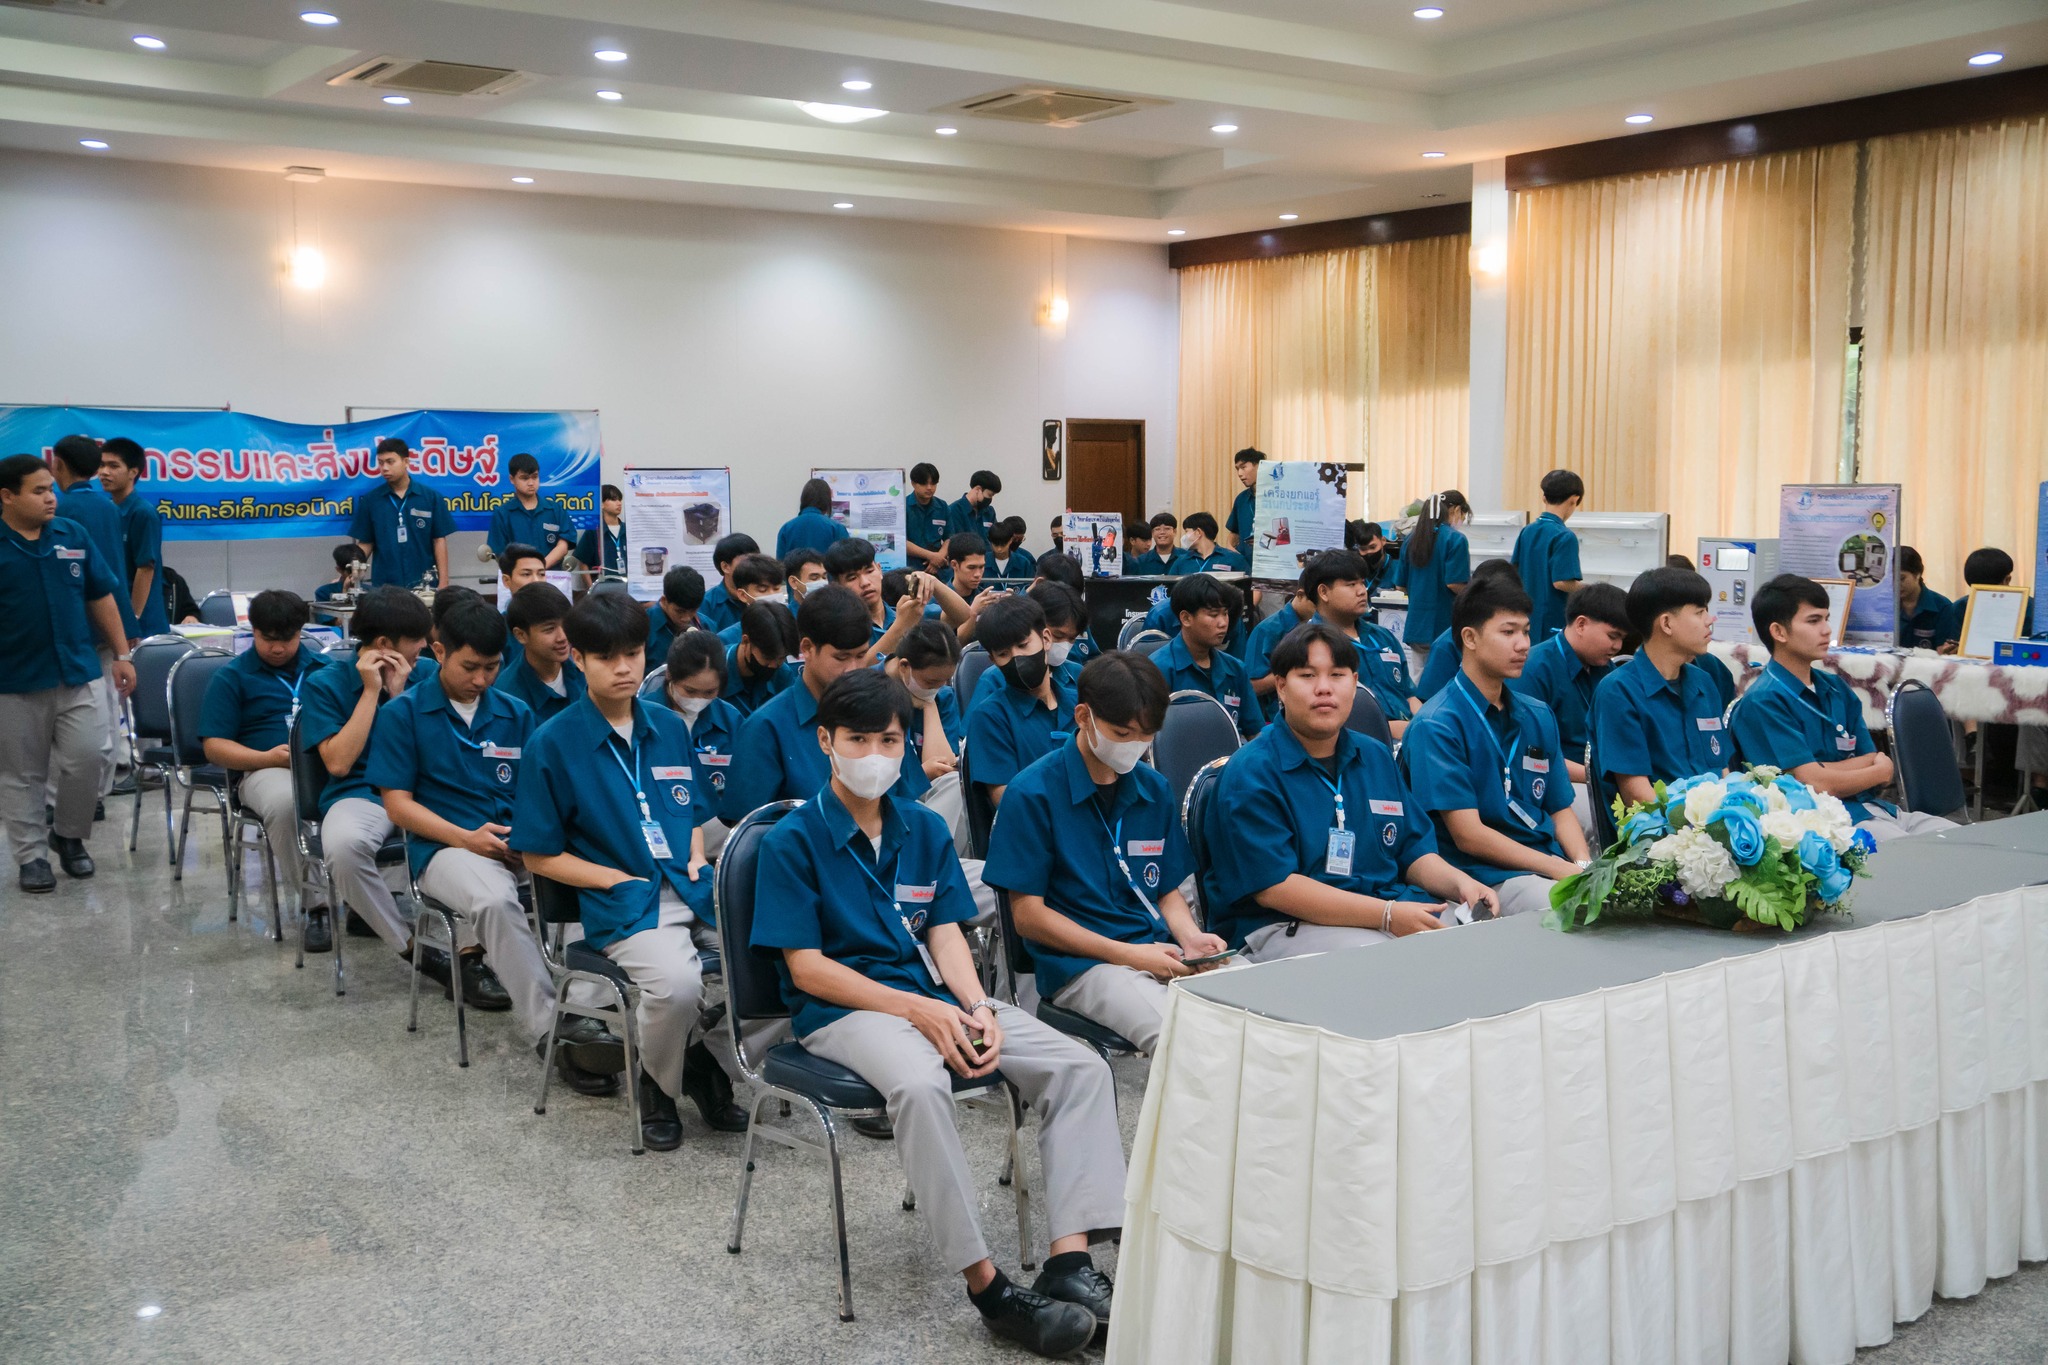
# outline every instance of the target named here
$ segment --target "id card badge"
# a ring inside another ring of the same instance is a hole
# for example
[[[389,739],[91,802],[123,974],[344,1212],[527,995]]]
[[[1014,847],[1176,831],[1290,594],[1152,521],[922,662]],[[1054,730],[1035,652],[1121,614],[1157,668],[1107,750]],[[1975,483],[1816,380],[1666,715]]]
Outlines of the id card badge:
[[[1539,821],[1525,809],[1519,800],[1511,796],[1506,803],[1510,813],[1527,827],[1533,830],[1538,827]]]
[[[396,542],[400,544],[408,544],[409,534],[406,519],[402,516],[397,519],[396,526]]]
[[[1329,830],[1326,854],[1326,872],[1335,876],[1348,876],[1352,875],[1355,847],[1355,833],[1347,829],[1333,828]]]
[[[1852,755],[1857,746],[1857,741],[1853,735],[1838,735],[1836,739],[1836,746],[1839,752]]]
[[[945,984],[935,960],[923,939],[914,938],[913,942],[933,985],[943,989]]]
[[[640,827],[650,854],[658,860],[671,860],[673,855],[663,827],[658,822],[651,820],[643,820]]]

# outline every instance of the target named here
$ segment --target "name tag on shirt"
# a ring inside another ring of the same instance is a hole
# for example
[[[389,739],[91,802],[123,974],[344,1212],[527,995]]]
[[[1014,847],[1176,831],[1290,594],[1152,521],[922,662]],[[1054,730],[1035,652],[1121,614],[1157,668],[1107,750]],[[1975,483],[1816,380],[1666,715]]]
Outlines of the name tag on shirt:
[[[560,529],[559,525],[555,523],[542,523],[543,529],[549,532],[558,532]]]
[[[1163,856],[1165,840],[1138,841],[1134,840],[1127,843],[1127,855],[1134,857],[1158,857]]]
[[[894,896],[898,901],[911,903],[930,904],[935,898],[936,884],[912,885],[897,883],[894,888]]]
[[[516,746],[506,747],[488,743],[483,746],[482,752],[484,757],[488,759],[505,760],[518,760],[521,755],[521,749]]]
[[[1722,719],[1718,716],[1712,717],[1701,717],[1695,719],[1698,730],[1705,732],[1722,730]]]
[[[1543,774],[1549,771],[1549,762],[1547,758],[1529,756],[1525,755],[1521,761],[1526,770],[1535,773]]]
[[[1857,746],[1857,741],[1853,736],[1843,735],[1837,737],[1835,742],[1838,751],[1845,753],[1853,753]]]
[[[55,552],[57,560],[82,560],[86,558],[86,552],[83,548],[75,549],[59,547]]]
[[[1396,801],[1370,800],[1369,805],[1370,812],[1375,815],[1399,817],[1404,816],[1404,807],[1402,802]]]
[[[1529,813],[1516,798],[1510,797],[1507,802],[1508,808],[1511,814],[1528,828],[1533,830],[1537,828],[1539,823],[1536,817]]]
[[[1379,656],[1383,661],[1391,663],[1398,663],[1401,657],[1398,651],[1391,649],[1383,649],[1379,652]]]
[[[698,754],[698,761],[708,766],[719,767],[728,766],[732,756],[728,754],[710,753],[706,752]]]
[[[685,766],[654,766],[649,770],[654,781],[670,781],[689,780],[692,776],[691,768]]]
[[[425,521],[429,519],[431,515],[430,509],[412,509],[411,514],[416,518],[420,520]]]

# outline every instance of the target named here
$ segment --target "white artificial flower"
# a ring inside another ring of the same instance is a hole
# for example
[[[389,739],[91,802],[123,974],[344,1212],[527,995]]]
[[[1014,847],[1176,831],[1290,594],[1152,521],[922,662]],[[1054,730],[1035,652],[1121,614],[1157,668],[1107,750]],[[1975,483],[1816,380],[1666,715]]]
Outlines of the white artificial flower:
[[[1809,827],[1806,812],[1797,812],[1781,807],[1766,812],[1759,820],[1760,827],[1766,836],[1777,840],[1782,847],[1795,850]]]
[[[1726,799],[1726,786],[1720,782],[1708,782],[1692,789],[1686,796],[1683,809],[1686,823],[1695,828],[1704,827]]]
[[[1853,838],[1854,824],[1843,803],[1835,796],[1822,792],[1814,792],[1815,810],[1811,813],[1813,820],[1812,828],[1828,840],[1838,853],[1847,851]]]
[[[1653,842],[1647,850],[1647,857],[1651,863],[1676,861],[1679,843],[1678,835],[1668,835]]]
[[[1680,883],[1689,895],[1696,897],[1716,897],[1738,877],[1738,870],[1727,848],[1702,830],[1689,829],[1680,836],[1674,859],[1678,867]]]
[[[1784,792],[1771,785],[1765,785],[1759,789],[1765,802],[1767,812],[1784,812],[1789,810],[1790,802]]]

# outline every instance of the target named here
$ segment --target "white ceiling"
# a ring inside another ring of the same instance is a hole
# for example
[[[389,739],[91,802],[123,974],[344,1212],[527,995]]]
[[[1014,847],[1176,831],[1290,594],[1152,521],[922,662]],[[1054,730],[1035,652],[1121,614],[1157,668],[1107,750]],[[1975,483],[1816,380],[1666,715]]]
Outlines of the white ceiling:
[[[1284,212],[1312,221],[1466,198],[1476,159],[1626,133],[1623,116],[1648,111],[1662,128],[1962,78],[1974,52],[2006,52],[1999,70],[2048,63],[2048,0],[1441,0],[1444,18],[1416,20],[1412,0],[321,0],[0,0],[0,146],[275,171],[288,164],[319,165],[335,176],[784,209],[952,221],[1163,242],[1172,227],[1197,237],[1270,226]],[[513,67],[540,78],[504,97],[427,98],[391,109],[371,90],[330,88],[327,79],[377,55]],[[1096,124],[1058,130],[937,114],[942,106],[1020,84],[1103,91],[1161,102]],[[829,126],[798,111],[795,100],[862,104],[891,112],[856,126]],[[318,5],[342,20],[315,28],[297,16]],[[603,47],[627,51],[624,64],[594,60]],[[163,51],[137,48],[135,34],[162,38]],[[83,152],[79,138],[107,140],[108,152]],[[849,78],[873,82],[867,93],[840,89]]]

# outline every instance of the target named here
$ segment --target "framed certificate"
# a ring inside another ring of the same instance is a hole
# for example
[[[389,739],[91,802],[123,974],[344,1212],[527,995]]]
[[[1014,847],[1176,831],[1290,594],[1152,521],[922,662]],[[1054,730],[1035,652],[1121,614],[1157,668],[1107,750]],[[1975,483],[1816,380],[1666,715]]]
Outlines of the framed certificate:
[[[1957,654],[1961,657],[1990,659],[1993,655],[1995,642],[2024,638],[2023,612],[2028,593],[2022,588],[1977,585],[1971,586]]]
[[[1841,647],[1845,642],[1856,585],[1852,579],[1843,578],[1813,580],[1826,590],[1829,599],[1831,646]]]

